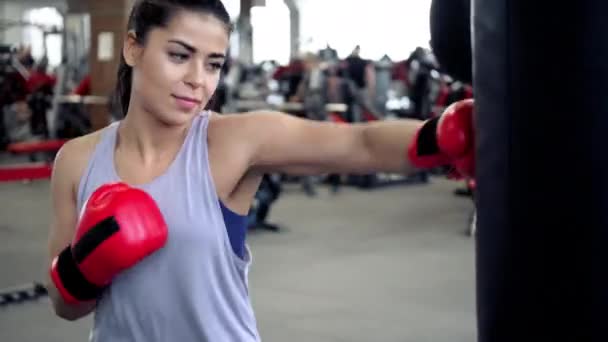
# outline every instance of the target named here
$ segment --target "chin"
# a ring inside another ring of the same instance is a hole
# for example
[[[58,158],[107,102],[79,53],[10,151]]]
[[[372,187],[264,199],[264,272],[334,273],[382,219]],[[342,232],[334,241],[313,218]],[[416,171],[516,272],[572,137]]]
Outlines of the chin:
[[[188,113],[181,111],[166,112],[170,115],[164,115],[158,118],[164,125],[169,126],[182,126],[188,124],[195,116],[198,112],[198,110],[194,110]]]

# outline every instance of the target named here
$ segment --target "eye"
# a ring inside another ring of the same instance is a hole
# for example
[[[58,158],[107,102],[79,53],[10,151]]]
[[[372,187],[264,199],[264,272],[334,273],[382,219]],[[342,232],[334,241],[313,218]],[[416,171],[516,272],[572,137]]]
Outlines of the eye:
[[[169,56],[172,61],[179,63],[185,62],[189,57],[189,55],[184,53],[174,52],[168,52]]]
[[[219,63],[215,62],[214,63],[210,63],[210,66],[212,70],[217,71],[221,69],[223,65],[221,64],[223,63]]]

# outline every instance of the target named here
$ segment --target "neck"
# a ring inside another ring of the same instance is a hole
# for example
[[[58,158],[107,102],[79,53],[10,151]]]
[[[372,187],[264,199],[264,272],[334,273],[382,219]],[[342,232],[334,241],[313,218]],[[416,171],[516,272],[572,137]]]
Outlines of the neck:
[[[118,148],[136,153],[146,164],[153,163],[164,158],[168,155],[173,155],[182,145],[192,121],[189,121],[187,124],[174,126],[165,124],[143,110],[132,110],[130,109],[125,119],[121,122],[118,133]]]

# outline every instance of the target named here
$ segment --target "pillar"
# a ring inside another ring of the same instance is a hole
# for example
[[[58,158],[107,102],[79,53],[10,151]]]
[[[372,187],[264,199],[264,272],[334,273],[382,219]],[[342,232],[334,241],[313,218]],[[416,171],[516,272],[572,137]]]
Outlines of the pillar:
[[[92,95],[99,96],[110,96],[114,90],[117,71],[122,51],[123,41],[126,31],[127,20],[134,0],[87,0],[88,10],[90,14],[91,28],[90,66]],[[95,104],[90,107],[92,129],[97,130],[104,127],[110,123],[111,116],[108,104]]]
[[[242,63],[249,64],[253,64],[253,30],[251,22],[251,8],[253,5],[252,0],[240,0],[240,12],[239,17],[237,23],[237,28],[239,35],[239,59]]]
[[[294,0],[284,0],[287,7],[288,7],[290,15],[290,57],[293,59],[299,56],[300,50],[300,14],[299,9],[297,5]]]

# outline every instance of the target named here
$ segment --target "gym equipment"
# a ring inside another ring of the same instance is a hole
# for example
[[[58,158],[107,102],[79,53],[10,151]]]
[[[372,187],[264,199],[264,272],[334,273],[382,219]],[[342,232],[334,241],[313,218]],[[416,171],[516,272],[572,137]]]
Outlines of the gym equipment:
[[[348,177],[347,184],[363,189],[372,189],[396,185],[408,185],[423,184],[428,182],[429,176],[427,172],[420,172],[410,175],[384,173],[380,173],[361,175],[349,175]]]
[[[81,136],[91,131],[91,125],[87,111],[86,105],[94,104],[109,105],[110,101],[108,97],[104,96],[93,96],[89,95],[85,96],[71,94],[67,94],[56,93],[53,99],[53,106],[50,115],[50,121],[51,121],[55,138],[61,138],[66,139]]]
[[[0,289],[0,307],[6,306],[12,304],[18,304],[39,299],[39,298],[47,296],[48,294],[46,287],[42,284],[38,282],[34,282],[10,288]]]
[[[89,95],[85,96],[77,95],[57,95],[57,102],[65,104],[101,104],[101,105],[109,103],[109,98],[104,96],[99,96]]]
[[[445,77],[437,71],[436,61],[430,52],[420,48],[415,51],[410,58],[408,73],[410,80],[409,97],[413,105],[413,118],[424,120],[431,118],[433,114],[433,107],[436,102],[437,97],[440,95],[442,83]]]
[[[0,150],[3,150],[10,142],[9,135],[5,128],[4,108],[9,105],[19,100],[25,100],[28,91],[26,82],[27,74],[24,67],[20,64],[15,55],[16,51],[13,47],[5,45],[0,45]]]
[[[248,228],[251,230],[262,229],[277,232],[281,229],[278,225],[267,222],[267,218],[272,204],[278,199],[282,190],[281,181],[281,177],[278,175],[265,174],[262,180],[259,188],[255,195],[253,203],[248,216]]]
[[[57,151],[65,144],[66,140],[43,140],[45,141],[25,142],[15,143],[8,146],[8,151],[12,153],[19,154],[24,154],[36,152],[53,152]]]
[[[25,154],[30,156],[30,163],[25,163],[9,165],[4,165],[0,167],[0,182],[27,181],[50,178],[52,174],[52,166],[55,154],[68,140],[43,140],[38,141],[15,143],[8,146],[8,151],[12,153],[21,155]],[[42,154],[42,158],[37,156]]]
[[[2,66],[3,72],[9,71],[17,73],[24,81],[29,75],[27,70],[16,57],[17,50],[14,46],[8,45],[0,45],[0,61]],[[22,96],[24,94],[21,92],[17,92],[16,95]],[[19,84],[9,84],[10,86],[14,86]],[[7,93],[3,95],[10,95],[10,93]]]
[[[49,163],[52,163],[57,152],[68,140],[62,139],[54,139],[56,140],[51,140],[29,141],[10,144],[6,150],[12,154],[19,155],[28,155],[31,162],[42,161]]]
[[[45,81],[45,83],[41,85],[30,94],[27,102],[31,111],[30,125],[31,133],[34,136],[46,138],[50,138],[50,133],[48,125],[47,116],[48,109],[50,109],[52,105],[53,90],[52,85]]]
[[[21,142],[10,144],[6,147],[8,152],[15,155],[27,155],[31,163],[24,163],[0,166],[0,182],[27,181],[50,178],[52,174],[52,166],[56,153],[67,141],[67,139],[51,139],[47,140],[38,140]]]
[[[27,100],[32,113],[31,123],[31,133],[38,139],[72,138],[90,132],[90,123],[82,107],[85,101],[77,102],[69,98],[61,98],[73,88],[73,82],[80,79],[87,71],[89,40],[89,17],[85,15],[72,14],[64,16],[66,29],[59,29],[55,27],[46,27],[25,21],[13,20],[0,20],[0,29],[5,29],[14,26],[25,26],[34,27],[42,31],[43,35],[62,35],[62,44],[63,64],[57,68],[57,79],[54,85],[45,83],[33,90]],[[27,70],[17,65],[14,69],[19,69],[24,79],[28,79]],[[3,148],[12,141],[1,139],[5,130],[0,126],[0,140],[5,140]],[[40,151],[33,150],[33,144],[30,148],[30,155],[33,156]],[[12,64],[19,63],[15,58],[11,57]],[[14,54],[14,50],[4,49]],[[45,45],[48,40],[44,39]]]
[[[605,92],[608,31],[608,3],[600,1],[559,2],[515,0],[474,0],[474,85],[478,139],[476,182],[477,224],[476,238],[478,335],[481,342],[546,341],[608,341],[608,266],[608,154],[603,150],[608,144],[608,105]]]
[[[385,56],[375,63],[376,83],[376,90],[375,88],[376,97],[374,101],[375,108],[384,116],[386,113],[386,104],[388,100],[388,92],[390,87],[391,79],[391,75],[393,67],[393,63],[388,56]]]
[[[52,165],[44,162],[38,162],[36,163],[27,163],[4,166],[0,168],[0,182],[27,181],[42,179],[49,179],[52,174]]]
[[[64,89],[57,89],[56,94],[64,94],[74,89],[75,85],[90,74],[89,69],[89,53],[91,41],[91,16],[87,13],[74,12],[65,14],[64,17],[65,37],[62,46],[65,63],[62,65],[65,77],[69,81],[62,85]]]
[[[294,59],[287,65],[278,67],[272,77],[275,80],[279,83],[279,91],[284,98],[288,99],[295,95],[297,91],[298,86],[302,80],[304,76],[304,72],[305,68],[303,60],[298,59]]]
[[[79,83],[90,75],[89,60],[89,52],[91,39],[90,34],[90,14],[71,13],[64,16],[64,25],[62,45],[63,57],[62,64],[55,69],[56,81],[51,102],[51,107],[48,114],[48,122],[50,134],[50,138],[60,138],[67,139],[83,135],[90,132],[91,126],[87,110],[84,105],[101,103],[95,100],[88,102],[88,97],[84,98],[71,96]]]
[[[293,113],[302,112],[304,109],[304,104],[297,102],[288,102],[281,104],[270,104],[264,101],[236,100],[233,105],[238,112],[247,111],[261,110],[268,109],[280,111],[288,113]],[[344,104],[334,103],[330,103],[325,105],[325,111],[330,112],[337,113],[346,111],[348,107]]]

